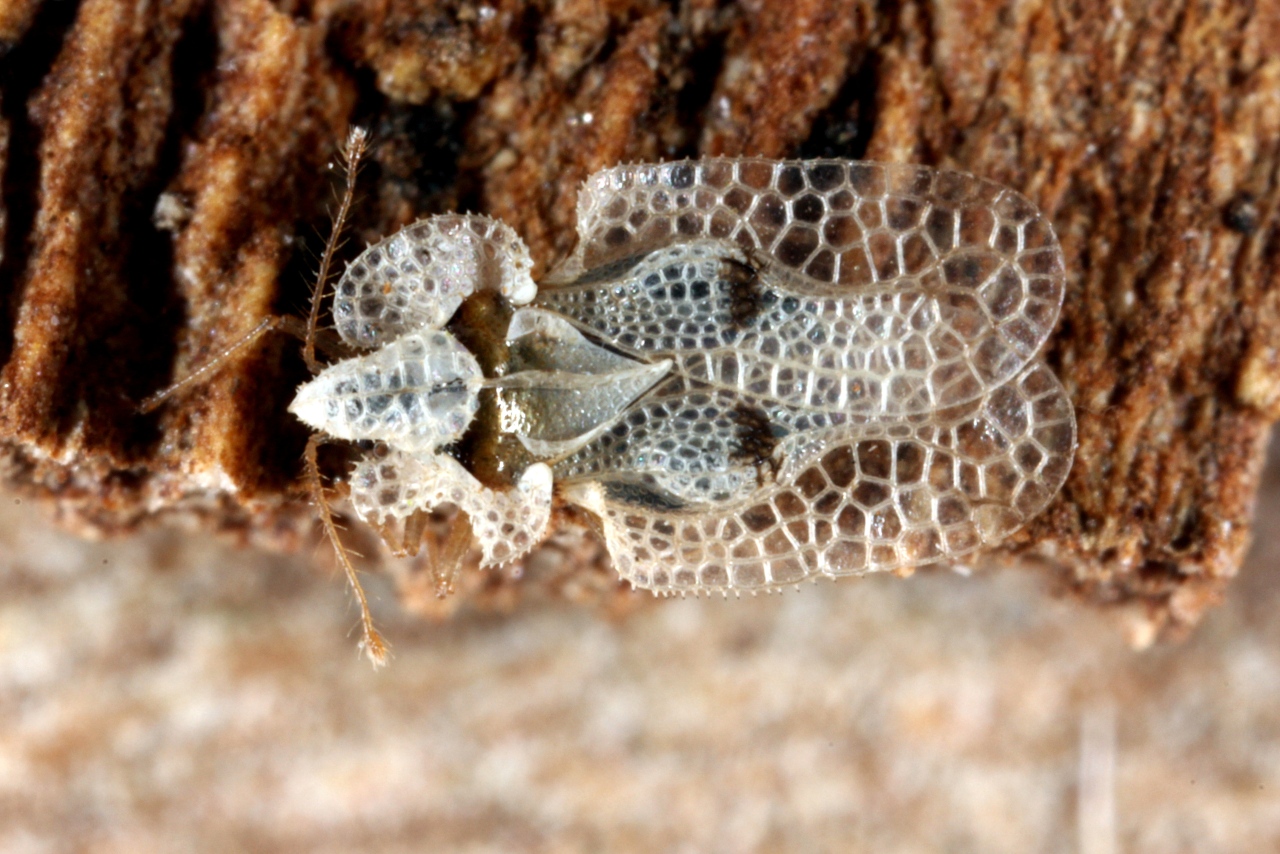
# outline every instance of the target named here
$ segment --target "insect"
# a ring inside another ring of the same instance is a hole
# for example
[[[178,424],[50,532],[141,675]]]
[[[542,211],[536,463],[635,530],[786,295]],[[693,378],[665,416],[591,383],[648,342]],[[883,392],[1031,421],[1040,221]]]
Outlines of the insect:
[[[384,649],[322,493],[315,449],[320,436],[377,443],[350,473],[350,498],[357,514],[410,552],[431,510],[452,503],[470,520],[451,535],[465,547],[474,536],[487,567],[517,559],[543,539],[556,501],[579,506],[594,517],[620,577],[660,594],[771,590],[820,576],[838,577],[957,559],[1003,539],[1041,511],[1064,483],[1076,441],[1073,408],[1061,383],[1037,356],[1056,323],[1063,298],[1065,263],[1050,224],[1026,198],[990,180],[922,167],[836,160],[711,159],[609,168],[590,176],[579,195],[577,249],[538,285],[526,247],[509,226],[484,216],[451,214],[421,220],[372,245],[350,263],[336,285],[332,311],[338,337],[361,354],[332,364],[300,388],[290,410],[318,432],[307,448],[307,471],[321,514],[361,605],[367,650],[377,660]],[[306,331],[309,364],[315,333],[318,301]]]
[[[596,518],[618,573],[634,586],[664,593],[769,590],[819,576],[836,577],[955,559],[1003,539],[1041,510],[1061,487],[1076,447],[1073,409],[1061,383],[1036,356],[1058,319],[1065,267],[1052,227],[1029,201],[1005,187],[968,175],[913,166],[857,162],[719,158],[607,169],[588,178],[578,201],[578,248],[537,287],[531,279],[528,252],[510,227],[483,217],[452,215],[423,220],[366,249],[338,282],[333,311],[342,339],[371,353],[333,365],[301,389],[291,411],[331,437],[378,440],[386,447],[355,465],[350,495],[359,516],[384,528],[448,502],[469,516],[486,566],[518,558],[544,536],[554,498],[585,508]],[[487,372],[447,325],[464,304],[482,294],[498,306]],[[502,469],[506,483],[483,483],[458,444],[469,431],[479,434],[488,470]]]

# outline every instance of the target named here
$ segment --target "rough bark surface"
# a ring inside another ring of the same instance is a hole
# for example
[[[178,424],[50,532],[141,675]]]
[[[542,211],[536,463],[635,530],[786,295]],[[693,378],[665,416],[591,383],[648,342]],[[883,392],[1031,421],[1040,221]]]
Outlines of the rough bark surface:
[[[0,437],[9,481],[48,498],[61,517],[80,530],[121,533],[158,514],[189,514],[264,542],[293,545],[311,517],[297,483],[303,432],[283,413],[291,387],[305,375],[289,342],[267,341],[153,416],[138,415],[136,403],[231,345],[266,314],[303,307],[335,175],[328,167],[350,121],[370,125],[379,144],[362,179],[353,247],[430,212],[481,209],[515,226],[543,271],[572,246],[576,188],[591,171],[619,162],[706,154],[819,155],[917,162],[963,169],[1004,182],[1035,199],[1056,223],[1071,274],[1062,323],[1047,353],[1077,403],[1081,446],[1066,488],[1049,510],[998,556],[1042,559],[1086,599],[1131,608],[1141,640],[1192,625],[1241,565],[1269,428],[1280,410],[1280,0],[1151,3],[819,0],[741,2],[630,0],[279,2],[260,0],[81,0],[80,4],[0,0],[0,320]],[[601,552],[569,515],[549,546],[529,560],[524,579],[469,573],[449,604],[436,604],[422,570],[397,568],[409,604],[437,613],[463,602],[501,606],[534,589],[623,608]]]

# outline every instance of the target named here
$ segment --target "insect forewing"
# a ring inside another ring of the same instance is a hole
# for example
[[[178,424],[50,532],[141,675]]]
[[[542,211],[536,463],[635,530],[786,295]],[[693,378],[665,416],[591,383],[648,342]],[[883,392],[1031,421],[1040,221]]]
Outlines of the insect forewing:
[[[608,547],[620,574],[637,586],[665,593],[772,589],[817,576],[837,577],[956,559],[1003,538],[1039,512],[1057,492],[1069,470],[1075,442],[1074,411],[1062,385],[1048,369],[1037,362],[1007,384],[977,400],[927,417],[853,424],[836,433],[797,434],[778,446],[779,469],[764,485],[717,497],[697,491],[683,495],[668,488],[670,477],[646,478],[623,467],[593,472],[584,454],[556,466],[566,496],[599,516]],[[669,456],[680,458],[682,445],[668,446]]]
[[[1003,538],[1044,507],[1062,484],[1074,453],[1074,411],[1060,382],[1034,358],[1056,322],[1063,295],[1064,263],[1051,227],[1030,202],[1005,187],[968,175],[919,167],[834,161],[783,161],[743,158],[618,167],[590,177],[579,199],[580,244],[537,296],[538,306],[558,312],[620,352],[640,360],[673,359],[672,373],[593,440],[553,465],[566,497],[599,515],[615,564],[633,584],[665,592],[772,588],[808,578],[901,568],[959,557]]]
[[[539,302],[637,355],[676,357],[678,371],[745,390],[752,386],[795,385],[786,403],[876,415],[908,415],[971,401],[1013,377],[1038,351],[1056,322],[1063,295],[1064,264],[1052,227],[1028,200],[1005,187],[970,175],[915,166],[830,160],[792,161],[720,158],[608,169],[589,177],[579,197],[579,244],[571,257],[546,281]]]

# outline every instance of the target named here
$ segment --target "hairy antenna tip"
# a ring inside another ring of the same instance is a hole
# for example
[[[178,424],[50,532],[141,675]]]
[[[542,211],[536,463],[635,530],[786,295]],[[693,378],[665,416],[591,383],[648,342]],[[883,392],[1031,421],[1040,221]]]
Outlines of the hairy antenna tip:
[[[370,629],[359,645],[375,669],[381,668],[387,664],[390,654],[389,645],[377,631]]]
[[[352,152],[360,152],[365,148],[369,137],[368,129],[362,126],[352,126],[349,131],[345,146],[345,149],[349,157]]]

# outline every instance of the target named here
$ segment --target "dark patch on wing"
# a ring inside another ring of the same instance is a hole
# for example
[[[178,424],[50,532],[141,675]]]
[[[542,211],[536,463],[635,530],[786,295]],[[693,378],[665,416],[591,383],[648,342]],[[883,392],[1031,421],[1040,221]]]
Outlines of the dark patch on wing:
[[[746,462],[757,469],[759,486],[766,484],[765,468],[776,478],[781,461],[774,457],[779,437],[770,418],[762,409],[742,400],[733,409],[731,415],[737,427],[735,436],[737,446],[731,456],[736,461]]]
[[[601,484],[608,499],[651,510],[669,511],[685,509],[684,503],[645,478],[641,481],[629,480],[602,480]]]
[[[722,258],[719,273],[721,281],[726,282],[730,303],[730,318],[735,327],[741,328],[748,325],[765,310],[773,295],[763,284],[755,266],[729,258]]]

